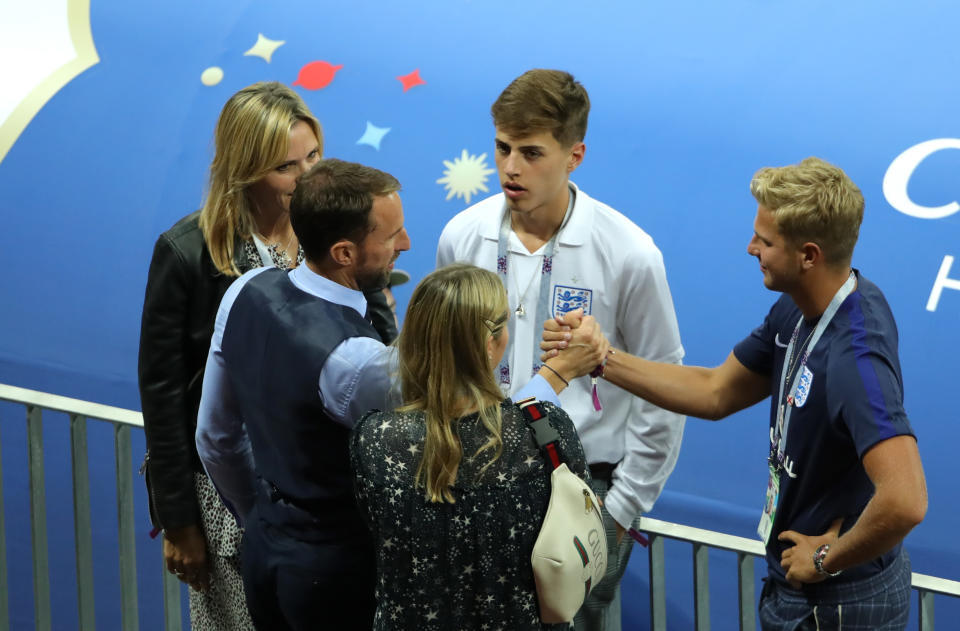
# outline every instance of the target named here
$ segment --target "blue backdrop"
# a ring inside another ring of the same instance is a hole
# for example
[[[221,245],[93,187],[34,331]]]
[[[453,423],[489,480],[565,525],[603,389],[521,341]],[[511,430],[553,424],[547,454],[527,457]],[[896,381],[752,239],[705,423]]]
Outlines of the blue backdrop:
[[[0,119],[0,247],[7,271],[0,279],[0,382],[137,409],[136,357],[144,284],[156,235],[202,203],[215,120],[224,101],[239,88],[267,78],[293,84],[324,125],[327,155],[371,164],[399,177],[412,247],[397,263],[417,280],[433,268],[436,242],[444,223],[467,204],[498,188],[495,174],[484,176],[480,163],[492,169],[493,133],[488,107],[509,81],[532,66],[567,69],[585,84],[593,101],[585,162],[573,178],[589,194],[624,212],[654,237],[664,255],[689,364],[715,365],[760,321],[776,297],[763,288],[755,260],[745,254],[756,209],[747,185],[757,167],[793,163],[813,154],[842,166],[864,192],[868,207],[853,263],[884,290],[898,320],[907,408],[920,442],[931,500],[927,519],[907,539],[915,570],[960,580],[960,548],[954,535],[959,516],[950,473],[960,432],[952,410],[960,301],[960,217],[955,175],[960,164],[956,32],[960,8],[948,2],[828,1],[622,2],[424,0],[418,3],[165,1],[58,0],[48,21],[83,21],[99,60],[38,102],[34,117],[22,113],[39,98],[29,90],[1,97],[0,117],[20,105],[19,115]],[[765,487],[766,402],[718,424],[690,420],[678,466],[652,516],[752,537]],[[25,442],[21,412],[0,405],[13,626],[32,625]],[[68,444],[65,420],[53,416],[46,428],[50,530],[56,628],[76,628]],[[111,434],[92,429],[98,622],[105,628],[119,628]],[[136,485],[142,629],[159,628],[159,548],[149,540],[145,495]],[[671,628],[691,628],[690,552],[680,545],[668,547]],[[735,627],[734,561],[719,553],[712,557],[714,629]],[[26,5],[0,4],[0,54],[28,68],[34,49],[8,39],[10,29],[37,29]],[[646,558],[638,549],[625,585],[626,629],[646,628]],[[937,620],[960,614],[960,605],[939,599]],[[396,291],[403,310],[412,282]]]

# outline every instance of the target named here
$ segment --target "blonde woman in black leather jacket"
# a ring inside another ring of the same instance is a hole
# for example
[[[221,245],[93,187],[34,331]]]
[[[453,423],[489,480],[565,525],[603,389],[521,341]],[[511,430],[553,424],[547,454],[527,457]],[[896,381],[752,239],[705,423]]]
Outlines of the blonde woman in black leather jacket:
[[[183,218],[157,239],[149,271],[142,320],[139,360],[139,382],[148,451],[144,462],[153,525],[163,531],[163,549],[167,569],[189,585],[192,629],[252,630],[239,573],[239,547],[241,531],[205,475],[197,456],[194,437],[204,368],[217,308],[228,285],[244,272],[267,264],[290,269],[303,259],[289,220],[289,203],[298,177],[322,157],[323,139],[320,125],[297,93],[279,83],[267,82],[249,86],[231,97],[220,114],[215,133],[215,156],[210,169],[209,191],[202,209]],[[387,309],[381,292],[371,296],[371,308]],[[390,330],[380,334],[391,339]]]

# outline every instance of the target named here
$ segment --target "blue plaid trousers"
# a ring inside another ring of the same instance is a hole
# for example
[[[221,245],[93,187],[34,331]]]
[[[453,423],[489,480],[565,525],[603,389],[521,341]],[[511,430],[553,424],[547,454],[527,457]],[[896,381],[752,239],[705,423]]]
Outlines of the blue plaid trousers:
[[[907,626],[911,587],[911,567],[906,550],[902,549],[892,564],[876,575],[862,580],[836,584],[818,584],[807,586],[804,591],[795,590],[767,579],[758,605],[762,631],[902,631]]]

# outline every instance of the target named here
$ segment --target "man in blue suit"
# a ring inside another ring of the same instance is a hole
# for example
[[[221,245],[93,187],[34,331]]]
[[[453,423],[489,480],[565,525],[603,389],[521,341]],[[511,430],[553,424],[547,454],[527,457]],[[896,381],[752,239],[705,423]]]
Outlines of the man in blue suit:
[[[306,263],[289,272],[264,267],[243,275],[227,290],[217,316],[205,377],[197,430],[198,452],[211,479],[245,527],[242,552],[244,584],[251,615],[257,629],[370,629],[374,610],[375,563],[370,535],[353,499],[347,442],[354,420],[370,409],[388,406],[387,349],[365,316],[367,305],[362,291],[384,286],[399,254],[410,247],[396,178],[373,168],[332,159],[322,161],[301,179],[291,202],[291,222],[305,253]]]

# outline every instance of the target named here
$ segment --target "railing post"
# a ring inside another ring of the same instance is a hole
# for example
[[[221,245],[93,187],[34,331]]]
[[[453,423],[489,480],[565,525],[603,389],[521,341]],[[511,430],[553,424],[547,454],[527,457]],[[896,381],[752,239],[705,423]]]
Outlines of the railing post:
[[[39,631],[49,631],[51,627],[51,612],[47,530],[46,515],[44,461],[43,454],[43,429],[41,408],[33,405],[27,405],[27,419],[28,453],[31,507],[31,525],[33,560],[33,574],[35,617],[35,628]]]
[[[649,539],[649,567],[651,631],[666,631],[666,605],[664,537],[652,533]]]
[[[74,511],[78,601],[80,629],[95,629],[94,598],[94,590],[90,490],[87,442],[86,417],[70,413],[70,421]]]
[[[181,584],[179,580],[167,570],[165,560],[163,557],[163,547],[161,544],[161,567],[163,590],[164,612],[164,631],[182,631],[181,608]]]
[[[9,631],[9,600],[7,566],[5,516],[3,500],[2,463],[2,458],[0,458],[0,631]],[[2,440],[0,440],[0,445],[2,445]]]
[[[124,631],[138,631],[137,587],[134,520],[130,427],[125,425],[115,425],[116,474],[117,490],[119,551],[121,592],[121,613],[122,627]]]
[[[741,631],[755,631],[755,616],[756,602],[754,594],[754,558],[747,553],[737,552],[738,572],[739,627]]]
[[[695,606],[695,631],[709,631],[710,627],[709,604],[709,575],[708,556],[709,548],[706,544],[694,543],[693,550],[694,572],[693,571]]]
[[[925,590],[918,589],[919,615],[919,627],[920,631],[934,631],[934,594]]]
[[[126,631],[137,631],[139,624],[133,497],[133,475],[130,427],[142,427],[142,417],[139,413],[0,384],[0,400],[18,403],[26,407],[35,628],[44,631],[51,628],[50,579],[43,437],[43,410],[68,413],[70,419],[74,509],[80,627],[85,631],[95,624],[93,592],[89,461],[86,430],[87,419],[101,419],[114,425],[122,627]],[[709,629],[709,549],[735,551],[737,555],[740,630],[754,631],[756,627],[755,560],[764,556],[763,544],[755,540],[643,517],[639,528],[650,535],[650,628],[656,631],[666,631],[665,539],[689,542],[693,545],[696,629]],[[937,594],[960,599],[960,581],[913,573],[910,586],[918,593],[920,631],[934,631],[934,602]],[[0,631],[9,631],[10,625],[7,556],[2,466],[0,461]],[[179,631],[181,627],[181,602],[183,586],[163,568],[164,631]]]

